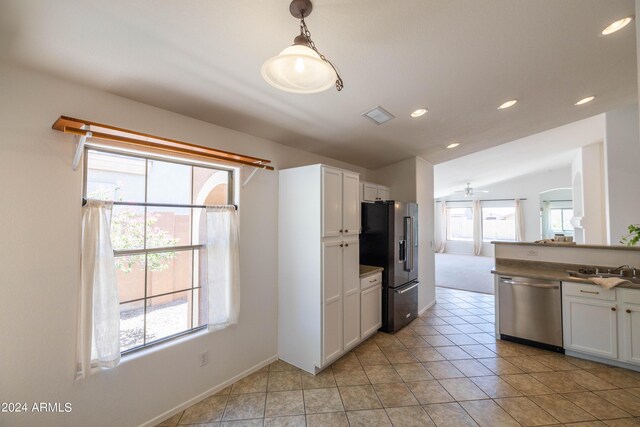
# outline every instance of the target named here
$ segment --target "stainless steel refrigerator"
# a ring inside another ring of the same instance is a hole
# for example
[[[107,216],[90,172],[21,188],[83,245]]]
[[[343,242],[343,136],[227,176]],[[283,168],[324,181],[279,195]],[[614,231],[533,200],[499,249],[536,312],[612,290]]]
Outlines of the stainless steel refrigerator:
[[[362,203],[361,222],[362,231],[360,235],[360,264],[383,267],[382,318],[382,325],[381,330],[385,332],[394,332],[400,329],[417,317],[418,299],[418,204],[395,201],[385,201],[372,203]]]

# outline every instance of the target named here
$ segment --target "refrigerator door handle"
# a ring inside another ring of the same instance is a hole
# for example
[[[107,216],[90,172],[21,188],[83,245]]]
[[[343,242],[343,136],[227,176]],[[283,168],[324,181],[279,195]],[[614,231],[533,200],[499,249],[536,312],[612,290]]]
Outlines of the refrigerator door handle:
[[[407,252],[406,248],[407,244],[406,240],[399,240],[399,262],[405,262],[406,264],[407,256]]]
[[[414,231],[414,219],[413,217],[409,217],[409,226],[410,224],[409,232],[411,237],[410,242],[411,242],[410,247],[410,256],[409,258],[410,262],[409,271],[413,271],[414,269],[415,243],[414,238],[415,240]]]
[[[405,249],[404,266],[404,271],[411,271],[413,268],[413,235],[412,231],[413,227],[413,222],[411,217],[404,217],[404,222],[405,244],[409,250]],[[406,254],[410,251],[411,255]]]

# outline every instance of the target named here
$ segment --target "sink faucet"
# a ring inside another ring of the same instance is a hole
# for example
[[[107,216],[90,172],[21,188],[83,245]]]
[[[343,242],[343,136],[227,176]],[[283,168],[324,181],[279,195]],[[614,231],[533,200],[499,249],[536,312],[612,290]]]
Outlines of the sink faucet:
[[[612,270],[608,270],[608,273],[611,274],[618,274],[621,276],[623,276],[625,271],[630,270],[630,269],[629,265],[623,265],[621,266],[616,268]]]

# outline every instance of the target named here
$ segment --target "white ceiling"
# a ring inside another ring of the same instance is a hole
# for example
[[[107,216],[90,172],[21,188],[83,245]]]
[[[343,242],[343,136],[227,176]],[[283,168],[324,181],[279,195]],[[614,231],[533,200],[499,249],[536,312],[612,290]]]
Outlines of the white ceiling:
[[[486,186],[536,172],[561,168],[570,165],[579,147],[603,141],[605,136],[605,115],[601,114],[596,116],[536,134],[436,165],[434,169],[434,185],[436,198],[444,197],[464,188],[468,181],[474,189],[481,189]]]
[[[314,0],[314,11],[307,21],[318,48],[339,67],[346,86],[340,94],[333,90],[314,95],[296,95],[278,91],[264,82],[259,74],[262,63],[291,43],[298,30],[298,22],[288,14],[288,0],[108,0],[1,0],[0,5],[0,58],[99,88],[135,100],[372,169],[418,154],[434,164],[600,113],[637,101],[635,33],[634,24],[606,38],[598,33],[612,21],[634,13],[634,0]],[[359,115],[379,104],[398,117],[379,127]],[[575,101],[589,94],[597,95],[596,102],[580,107],[572,106]],[[409,112],[425,105],[430,111],[426,117],[410,119]],[[495,107],[514,97],[520,100],[514,108],[499,111]],[[455,140],[463,145],[454,151],[442,147]]]

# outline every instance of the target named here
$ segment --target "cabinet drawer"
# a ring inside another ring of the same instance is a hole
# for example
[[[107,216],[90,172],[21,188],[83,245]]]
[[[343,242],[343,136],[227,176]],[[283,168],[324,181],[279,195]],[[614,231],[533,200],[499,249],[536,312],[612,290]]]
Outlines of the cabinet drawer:
[[[360,279],[360,289],[363,290],[367,289],[373,286],[380,285],[382,282],[382,275],[381,273],[378,273],[364,277]]]
[[[563,294],[566,295],[592,299],[612,301],[616,301],[616,289],[611,289],[609,290],[596,285],[583,284],[563,282],[562,284],[563,288]]]
[[[622,288],[617,291],[618,292],[619,292],[621,296],[621,300],[623,303],[640,304],[640,290],[630,289],[626,289]]]

